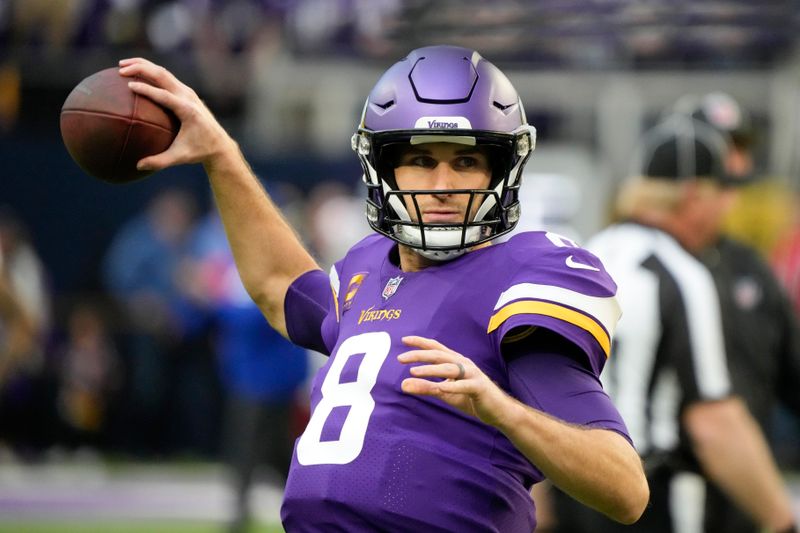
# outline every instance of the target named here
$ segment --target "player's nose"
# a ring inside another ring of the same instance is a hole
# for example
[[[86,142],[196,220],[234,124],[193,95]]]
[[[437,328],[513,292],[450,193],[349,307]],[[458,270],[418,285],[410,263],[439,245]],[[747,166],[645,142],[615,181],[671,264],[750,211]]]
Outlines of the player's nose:
[[[458,188],[458,182],[459,174],[453,169],[451,165],[445,162],[440,162],[433,170],[432,188],[438,190],[445,191]]]

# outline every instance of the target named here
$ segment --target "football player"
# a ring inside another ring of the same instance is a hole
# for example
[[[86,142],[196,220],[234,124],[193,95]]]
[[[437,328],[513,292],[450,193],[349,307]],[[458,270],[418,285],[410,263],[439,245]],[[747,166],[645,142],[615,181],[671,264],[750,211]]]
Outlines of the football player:
[[[245,287],[273,326],[297,344],[331,355],[313,381],[311,420],[296,446],[280,516],[287,531],[477,531],[530,532],[535,526],[535,509],[527,489],[545,477],[574,497],[620,522],[633,523],[643,512],[649,493],[642,467],[623,422],[597,379],[608,355],[619,311],[614,283],[596,257],[561,236],[542,232],[523,233],[492,247],[491,240],[511,230],[519,218],[518,192],[522,170],[535,145],[535,130],[527,124],[520,97],[506,76],[477,52],[459,47],[434,46],[417,49],[391,67],[380,79],[367,99],[352,145],[362,163],[367,192],[366,219],[376,233],[356,244],[327,274],[322,272],[260,186],[236,145],[194,93],[167,71],[143,59],[122,60],[120,73],[150,82],[131,81],[131,89],[175,111],[183,126],[168,151],[139,161],[140,168],[155,170],[182,163],[202,162],[208,175]]]

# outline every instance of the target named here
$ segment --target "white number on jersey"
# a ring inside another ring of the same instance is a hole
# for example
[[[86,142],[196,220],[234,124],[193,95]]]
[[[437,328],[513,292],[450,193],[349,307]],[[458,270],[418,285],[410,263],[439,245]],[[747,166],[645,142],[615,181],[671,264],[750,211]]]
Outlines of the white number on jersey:
[[[555,246],[560,247],[565,247],[576,248],[580,246],[572,240],[558,234],[551,232],[546,232],[545,237],[552,242]]]
[[[315,409],[303,434],[298,441],[297,456],[299,463],[303,465],[332,464],[347,464],[357,458],[362,449],[369,420],[375,406],[371,391],[376,382],[378,373],[388,355],[391,344],[390,335],[386,332],[370,332],[348,338],[342,343],[334,356],[330,367],[321,387],[322,397]],[[334,407],[349,406],[349,411],[341,429],[339,440],[322,441],[322,431]],[[340,383],[341,375],[348,360],[353,356],[364,354],[357,372],[357,378],[354,382]]]

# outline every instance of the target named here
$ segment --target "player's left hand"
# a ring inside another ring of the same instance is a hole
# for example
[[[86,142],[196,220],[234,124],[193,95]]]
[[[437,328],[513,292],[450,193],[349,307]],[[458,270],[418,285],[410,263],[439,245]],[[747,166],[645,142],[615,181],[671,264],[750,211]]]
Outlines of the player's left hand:
[[[513,400],[503,391],[469,358],[452,350],[435,340],[416,336],[405,336],[402,340],[405,345],[418,348],[398,355],[398,361],[405,364],[414,363],[425,363],[410,368],[410,372],[413,377],[404,379],[401,386],[403,391],[409,394],[431,396],[436,397],[467,414],[478,418],[485,423],[495,426],[501,425],[501,418],[507,410],[508,402]],[[438,377],[443,381],[432,381]]]

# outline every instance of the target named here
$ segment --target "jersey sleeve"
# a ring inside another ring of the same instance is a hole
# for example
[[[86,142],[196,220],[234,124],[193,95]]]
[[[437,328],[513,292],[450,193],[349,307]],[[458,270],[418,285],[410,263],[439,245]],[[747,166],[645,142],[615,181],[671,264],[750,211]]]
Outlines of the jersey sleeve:
[[[511,394],[524,403],[568,423],[586,427],[613,430],[633,444],[622,417],[603,388],[599,378],[582,363],[583,354],[577,346],[553,332],[541,330],[521,341],[508,343],[504,346],[504,356],[508,361],[509,381]]]
[[[287,330],[290,340],[297,345],[328,355],[335,344],[336,334],[338,330],[338,297],[339,287],[337,265],[334,265],[327,276],[322,270],[312,270],[301,275],[289,286],[284,302],[284,308]]]
[[[611,339],[621,312],[616,297],[616,285],[598,258],[570,241],[551,234],[537,233],[521,242],[516,239],[509,241],[512,262],[516,267],[496,301],[487,329],[501,343],[515,340],[507,336],[512,330],[526,332],[524,326],[542,328],[552,331],[577,345],[585,355],[583,363],[599,376],[611,349]]]

